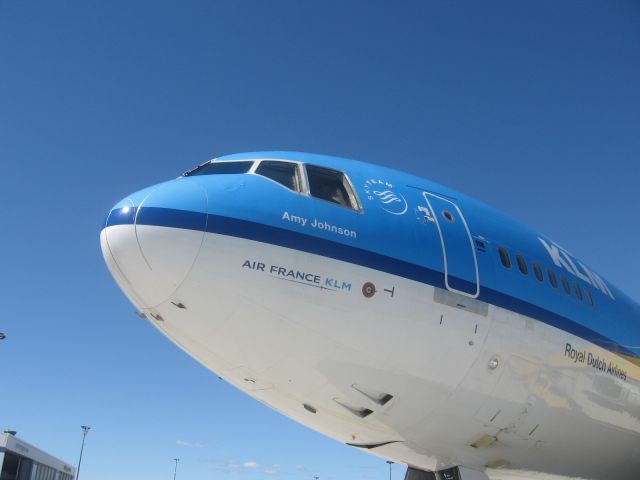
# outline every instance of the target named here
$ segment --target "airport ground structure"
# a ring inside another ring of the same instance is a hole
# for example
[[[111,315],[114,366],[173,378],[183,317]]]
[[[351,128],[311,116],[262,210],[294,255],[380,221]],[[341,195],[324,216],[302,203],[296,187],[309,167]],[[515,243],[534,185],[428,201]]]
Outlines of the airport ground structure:
[[[0,480],[73,480],[77,470],[68,463],[54,457],[17,437],[13,432],[0,433]]]

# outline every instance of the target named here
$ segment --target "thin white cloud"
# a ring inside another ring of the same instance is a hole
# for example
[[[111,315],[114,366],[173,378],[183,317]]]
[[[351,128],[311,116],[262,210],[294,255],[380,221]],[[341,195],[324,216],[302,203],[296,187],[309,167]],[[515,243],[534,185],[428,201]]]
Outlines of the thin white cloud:
[[[212,466],[210,470],[214,472],[227,474],[230,475],[237,475],[241,473],[242,465],[234,460],[229,459],[220,462],[216,461],[210,462]]]
[[[219,468],[222,470],[220,471],[229,472],[237,469],[243,466],[234,460],[225,460],[221,466]]]
[[[276,463],[273,464],[263,469],[263,474],[274,476],[272,475],[277,475],[281,474],[280,470],[279,470],[281,465]]]
[[[259,466],[257,462],[253,461],[248,461],[246,462],[245,462],[241,465],[245,468],[256,468]]]
[[[191,448],[203,448],[206,446],[200,443],[184,441],[184,440],[179,439],[175,441],[177,445],[183,446]]]

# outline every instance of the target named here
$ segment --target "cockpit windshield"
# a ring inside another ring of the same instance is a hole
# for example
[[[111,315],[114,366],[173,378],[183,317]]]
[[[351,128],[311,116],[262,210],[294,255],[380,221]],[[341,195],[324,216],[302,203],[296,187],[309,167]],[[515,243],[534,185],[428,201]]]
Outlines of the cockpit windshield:
[[[184,174],[184,176],[208,175],[221,174],[243,174],[248,172],[251,168],[254,162],[252,161],[235,161],[233,162],[209,162],[199,166],[192,170]]]
[[[298,167],[296,163],[279,161],[273,161],[267,160],[261,162],[255,171],[256,174],[261,175],[278,183],[295,192],[301,192],[302,190],[301,182]]]
[[[294,192],[306,195],[357,211],[361,210],[357,196],[346,174],[338,170],[319,166],[288,161],[266,159],[264,160],[230,161],[211,161],[203,164],[183,174],[185,176],[233,174],[245,174],[250,173],[264,177]]]
[[[306,165],[307,177],[311,196],[325,200],[354,210],[358,210],[358,202],[346,176],[343,172],[323,167],[311,165]]]

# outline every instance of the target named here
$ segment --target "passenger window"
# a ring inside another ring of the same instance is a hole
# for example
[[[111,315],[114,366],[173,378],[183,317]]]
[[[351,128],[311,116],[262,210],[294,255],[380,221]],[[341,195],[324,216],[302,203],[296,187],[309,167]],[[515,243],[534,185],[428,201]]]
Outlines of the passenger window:
[[[562,275],[560,276],[561,280],[565,293],[569,294],[570,296],[571,292],[571,289],[569,281],[566,276]]]
[[[251,168],[253,164],[253,161],[239,161],[235,162],[209,162],[198,167],[184,174],[184,176],[208,175],[219,174],[243,174],[248,172]]]
[[[504,247],[500,247],[499,250],[499,254],[501,262],[505,268],[510,269],[512,265],[510,257],[508,250]]]
[[[534,272],[536,279],[540,282],[544,282],[544,278],[542,269],[540,265],[537,261],[532,261],[532,264]]]
[[[574,289],[578,300],[582,301],[583,297],[581,289],[577,282],[574,282]]]
[[[587,287],[586,289],[585,287],[584,292],[588,304],[592,306],[594,305],[592,296],[591,295],[590,291]]]
[[[528,275],[528,267],[525,259],[522,254],[521,256],[519,253],[516,257],[517,262],[520,272],[524,275]]]
[[[551,269],[547,269],[547,274],[550,282],[553,288],[558,288],[558,283],[557,278],[555,272]]]
[[[351,209],[358,210],[358,203],[354,193],[344,173],[339,171],[312,165],[306,165],[307,176],[309,184],[310,194],[314,197],[328,201]]]
[[[255,172],[255,173],[275,181],[289,189],[297,192],[301,191],[297,164],[289,162],[275,161],[261,161]]]

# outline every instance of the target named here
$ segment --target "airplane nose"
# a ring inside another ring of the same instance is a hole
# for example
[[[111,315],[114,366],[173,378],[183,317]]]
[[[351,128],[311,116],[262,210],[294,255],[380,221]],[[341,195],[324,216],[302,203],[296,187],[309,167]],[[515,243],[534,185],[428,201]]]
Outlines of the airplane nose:
[[[121,201],[110,211],[101,234],[101,245],[105,260],[113,276],[132,302],[140,308],[152,308],[170,299],[188,275],[199,253],[205,233],[207,218],[207,196],[203,188],[189,179],[181,178],[135,194]]]

